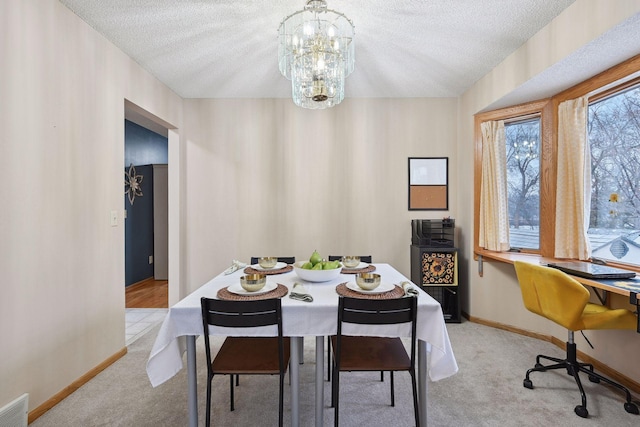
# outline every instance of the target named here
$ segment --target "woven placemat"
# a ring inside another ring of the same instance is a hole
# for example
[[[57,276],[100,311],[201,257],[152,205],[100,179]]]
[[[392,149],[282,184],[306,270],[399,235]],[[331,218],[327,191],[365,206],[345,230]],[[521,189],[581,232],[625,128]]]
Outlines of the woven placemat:
[[[245,268],[244,273],[249,274],[253,274],[274,275],[281,274],[289,272],[293,270],[293,266],[292,265],[288,265],[280,269],[274,270],[258,270],[251,267],[250,266]]]
[[[285,296],[288,292],[288,288],[281,284],[277,284],[277,288],[271,291],[260,294],[254,295],[239,295],[228,291],[227,287],[222,288],[218,290],[217,294],[217,298],[221,300],[244,301],[253,300],[257,300],[275,298],[280,298]]]
[[[362,268],[351,268],[343,267],[341,271],[342,274],[352,274],[367,273],[372,272],[376,270],[375,266],[370,264],[366,267]]]
[[[347,297],[365,299],[393,299],[400,298],[404,296],[404,290],[399,286],[395,284],[394,289],[386,292],[371,294],[367,294],[355,291],[348,288],[346,283],[342,283],[336,286],[336,291],[339,295]]]

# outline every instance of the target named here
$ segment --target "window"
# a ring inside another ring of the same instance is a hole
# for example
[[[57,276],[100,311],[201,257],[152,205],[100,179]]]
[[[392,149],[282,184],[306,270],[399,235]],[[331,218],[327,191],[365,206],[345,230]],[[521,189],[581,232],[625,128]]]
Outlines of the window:
[[[640,265],[640,85],[636,85],[590,103],[588,121],[588,135],[591,152],[591,198],[590,221],[588,233],[593,257],[630,264]]]
[[[587,233],[593,257],[602,259],[613,265],[625,266],[640,272],[640,54],[550,98],[481,113],[475,115],[474,247],[475,253],[496,259],[511,260],[508,255],[486,250],[479,246],[480,193],[482,180],[482,140],[481,123],[488,121],[504,121],[507,156],[507,173],[510,247],[525,252],[536,253],[543,257],[554,257],[556,245],[556,212],[557,174],[562,168],[557,159],[558,107],[564,101],[589,96],[588,135],[591,154],[591,200],[588,208],[590,225]]]
[[[505,123],[505,129],[507,172],[507,180],[510,246],[514,248],[539,249],[539,226],[540,198],[539,186],[540,182],[540,118]]]

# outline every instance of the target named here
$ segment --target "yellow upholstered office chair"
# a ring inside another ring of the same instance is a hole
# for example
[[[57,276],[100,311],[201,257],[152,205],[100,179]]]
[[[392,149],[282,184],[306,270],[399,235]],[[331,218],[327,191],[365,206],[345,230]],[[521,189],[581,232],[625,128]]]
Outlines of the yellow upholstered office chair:
[[[582,284],[557,269],[516,261],[514,265],[521,288],[524,305],[530,311],[546,318],[568,329],[568,341],[566,345],[566,360],[543,355],[537,355],[535,367],[527,371],[523,384],[525,388],[533,389],[533,385],[529,377],[532,372],[542,372],[555,369],[566,369],[568,374],[573,376],[581,393],[582,404],[575,407],[574,411],[579,417],[588,418],[586,396],[578,372],[586,372],[590,381],[597,383],[603,381],[623,391],[626,395],[625,411],[634,414],[639,414],[638,406],[632,402],[630,393],[627,388],[595,372],[592,364],[578,362],[576,356],[576,345],[574,341],[574,331],[595,329],[628,329],[635,330],[637,319],[635,314],[625,309],[611,309],[601,305],[589,303],[590,293]],[[555,363],[544,367],[540,362],[541,358]]]

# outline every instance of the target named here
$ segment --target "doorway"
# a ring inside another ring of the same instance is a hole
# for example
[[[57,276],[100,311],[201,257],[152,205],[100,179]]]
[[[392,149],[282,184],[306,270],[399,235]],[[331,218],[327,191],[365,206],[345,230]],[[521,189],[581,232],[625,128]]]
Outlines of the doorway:
[[[169,177],[169,157],[175,159],[179,152],[176,148],[169,153],[169,140],[174,147],[179,138],[177,132],[168,124],[125,99],[125,160],[124,165],[125,181],[140,183],[139,187],[124,196],[125,256],[125,304],[126,344],[128,345],[159,323],[165,317],[169,303],[169,293],[178,294],[177,290],[170,292],[169,267],[169,252],[177,256],[180,247],[169,250],[169,230],[173,228],[173,233],[179,235],[178,231],[169,225],[168,189],[170,178],[175,189],[179,187],[177,182],[179,175],[174,173]],[[180,212],[173,210],[173,224],[179,224],[176,214]],[[175,273],[179,273],[179,268],[172,268]]]
[[[168,138],[152,131],[129,120],[125,120],[125,159],[124,168],[125,192],[123,199],[125,214],[125,286],[139,288],[152,284],[154,279],[158,281],[168,280],[168,249],[167,245],[168,235]]]

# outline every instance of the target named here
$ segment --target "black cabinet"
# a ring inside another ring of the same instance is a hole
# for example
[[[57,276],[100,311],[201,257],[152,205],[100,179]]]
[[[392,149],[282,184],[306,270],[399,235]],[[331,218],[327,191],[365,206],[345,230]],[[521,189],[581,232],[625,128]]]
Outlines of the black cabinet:
[[[459,323],[461,319],[460,303],[458,281],[458,249],[454,247],[454,223],[452,219],[440,220],[412,220],[411,268],[411,280],[441,304],[445,321]]]

